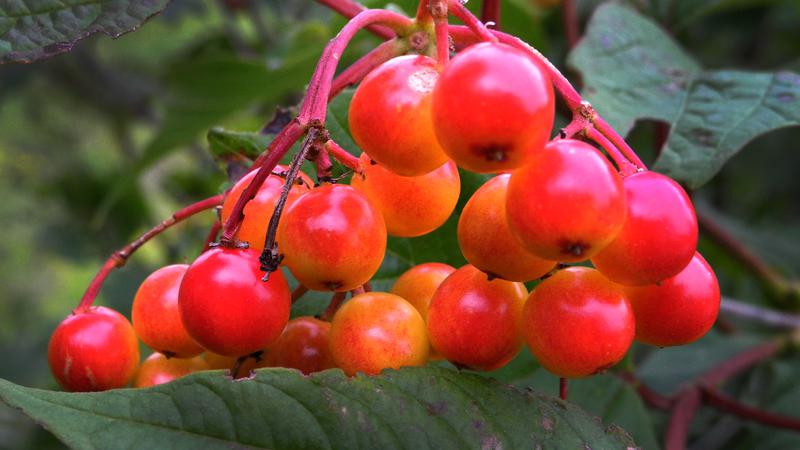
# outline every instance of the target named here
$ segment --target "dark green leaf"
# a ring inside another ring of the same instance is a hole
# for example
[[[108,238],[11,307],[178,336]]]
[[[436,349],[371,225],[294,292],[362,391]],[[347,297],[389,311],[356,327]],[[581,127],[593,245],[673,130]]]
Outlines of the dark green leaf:
[[[583,74],[586,94],[601,115],[625,135],[637,119],[653,119],[665,121],[671,125],[671,133],[654,168],[694,188],[701,186],[717,173],[724,163],[748,142],[761,134],[782,127],[800,125],[800,76],[791,72],[753,73],[734,71],[704,71],[657,25],[630,9],[616,4],[606,4],[598,9],[588,26],[586,36],[570,55],[569,63]]]
[[[398,371],[387,371],[378,377],[347,378],[336,369],[305,377],[295,371],[279,369],[260,370],[254,379],[233,382],[218,372],[197,374],[152,389],[111,391],[97,394],[73,394],[26,388],[0,380],[0,398],[37,420],[72,448],[269,448],[273,449],[326,448],[438,448],[488,448],[619,449],[633,446],[631,439],[618,427],[606,428],[575,406],[543,395],[518,390],[480,376],[433,368],[411,368]]]
[[[249,132],[230,131],[219,127],[214,127],[207,134],[207,139],[211,153],[216,158],[224,160],[237,157],[244,157],[250,159],[254,159],[258,157],[270,143],[274,137],[274,135]]]
[[[141,25],[147,19],[163,10],[169,0],[96,0],[88,2],[84,0],[43,1],[29,0],[9,0],[0,3],[0,63],[17,62],[30,62],[68,51],[80,40],[99,31],[114,38]]]

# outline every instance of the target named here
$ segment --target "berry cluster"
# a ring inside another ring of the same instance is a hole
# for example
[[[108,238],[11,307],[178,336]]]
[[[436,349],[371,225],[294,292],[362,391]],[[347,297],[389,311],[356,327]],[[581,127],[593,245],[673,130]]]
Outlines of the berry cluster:
[[[69,390],[103,390],[127,385],[150,386],[199,370],[244,365],[241,369],[269,366],[292,367],[308,373],[337,366],[350,375],[423,364],[432,359],[446,359],[458,367],[494,371],[514,358],[525,343],[542,366],[560,377],[584,377],[620,362],[634,340],[663,347],[693,342],[707,332],[717,317],[720,295],[714,271],[696,251],[698,226],[691,201],[680,185],[662,175],[641,169],[627,172],[578,134],[549,141],[555,114],[553,85],[548,74],[528,53],[509,45],[493,42],[469,46],[445,65],[420,54],[395,57],[369,73],[355,92],[349,110],[350,131],[364,154],[347,162],[356,169],[349,186],[321,178],[318,187],[305,175],[283,180],[290,167],[277,167],[245,205],[235,241],[244,245],[219,245],[204,252],[192,264],[161,267],[143,282],[132,304],[132,326],[123,316],[104,307],[81,308],[58,326],[50,342],[49,359],[56,378]],[[456,237],[468,264],[458,269],[437,262],[417,265],[402,275],[389,293],[370,292],[368,283],[383,262],[388,236],[411,237],[423,235],[440,227],[455,210],[460,192],[459,169],[495,175],[473,194],[461,211]],[[320,318],[302,317],[289,321],[292,297],[284,269],[309,290],[336,292],[328,311]],[[261,254],[273,215],[279,216],[283,200],[286,205],[276,229],[282,264],[263,281]],[[229,190],[221,210],[222,221],[227,223],[258,172],[252,171]],[[156,352],[139,366],[138,339]],[[340,306],[348,291],[353,297]]]

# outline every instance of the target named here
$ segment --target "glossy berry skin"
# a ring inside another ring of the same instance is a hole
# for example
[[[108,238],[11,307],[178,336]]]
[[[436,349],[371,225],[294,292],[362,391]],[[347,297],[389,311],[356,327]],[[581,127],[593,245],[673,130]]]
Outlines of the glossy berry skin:
[[[525,304],[523,323],[524,335],[530,350],[543,367],[559,377],[578,378],[595,374],[612,366],[622,359],[631,345],[635,331],[634,315],[631,307],[619,286],[611,282],[595,269],[583,267],[571,267],[560,271],[540,283],[532,292]]]
[[[170,357],[187,358],[198,355],[203,352],[203,348],[190,337],[181,320],[178,304],[178,293],[183,276],[189,266],[185,264],[177,264],[160,268],[147,277],[140,286],[135,296],[132,307],[132,323],[138,337],[149,347]]]
[[[626,195],[627,217],[623,228],[614,240],[592,258],[592,262],[605,276],[617,283],[634,286],[652,284],[673,276],[680,272],[691,260],[696,250],[698,235],[698,224],[691,200],[680,185],[668,177],[651,171],[645,171],[626,177],[623,182]]]
[[[281,367],[297,369],[307,375],[312,373],[335,367],[329,347],[329,335],[331,324],[311,317],[300,317],[290,320],[280,337],[266,350],[266,365],[270,367]]]
[[[680,273],[657,284],[639,287],[626,287],[625,292],[631,303],[636,319],[636,339],[641,342],[662,347],[681,345],[693,342],[705,335],[716,321],[720,305],[720,292],[718,282],[713,270],[699,253],[695,253],[691,261]]]
[[[492,370],[502,367],[517,355],[523,344],[521,329],[522,310],[527,291],[524,284],[497,279],[489,281],[486,274],[470,265],[465,265],[457,270],[444,281],[434,295],[429,307],[427,321],[429,337],[435,350],[454,364],[480,370]]]
[[[285,179],[277,175],[269,175],[264,181],[255,196],[245,206],[243,212],[244,218],[236,234],[236,238],[249,244],[250,248],[261,251],[263,247],[269,222],[281,193],[282,188],[285,183]],[[254,170],[242,177],[231,189],[225,199],[221,213],[221,219],[223,224],[227,221],[233,211],[235,205],[239,198],[258,172]],[[287,198],[287,206],[304,193],[309,191],[314,184],[308,176],[299,171],[296,181]],[[277,173],[288,171],[287,166],[277,165],[272,172]]]
[[[555,261],[574,262],[587,260],[613,240],[622,229],[626,216],[626,206],[622,179],[598,150],[582,141],[564,139],[548,143],[544,150],[533,155],[526,166],[512,173],[508,186],[506,202],[506,212],[510,228],[526,249],[542,258]]]
[[[219,247],[207,251],[198,257],[186,271],[179,293],[179,308],[182,320],[190,336],[206,349],[224,356],[239,357],[262,349],[279,337],[288,320],[291,301],[289,287],[280,270],[272,273],[266,283],[261,281],[263,275],[259,266],[259,252],[251,249],[235,249]]]
[[[434,90],[432,107],[434,128],[438,139],[447,154],[461,167],[474,172],[495,173],[520,167],[532,155],[541,150],[549,138],[554,118],[554,95],[550,79],[530,57],[520,50],[504,44],[482,43],[470,47],[455,56],[443,72]]]
[[[443,281],[457,269],[447,264],[433,262],[420,264],[413,267],[405,272],[397,279],[392,287],[390,292],[403,298],[415,307],[420,313],[424,319],[426,319],[430,302],[434,294]]]
[[[408,177],[397,175],[377,164],[372,164],[367,154],[362,154],[360,158],[364,168],[364,178],[354,174],[351,182],[352,186],[364,194],[381,211],[389,235],[401,237],[413,237],[426,234],[441,226],[451,215],[456,205],[460,192],[460,177],[455,163],[449,161],[431,172],[420,176]]]
[[[48,348],[48,361],[53,375],[66,390],[74,392],[100,391],[117,388],[125,387],[135,375],[140,359],[137,337],[129,321],[116,311],[105,307],[90,307],[89,309],[71,314],[60,323],[51,337]]]
[[[557,262],[540,258],[526,250],[512,233],[508,225],[505,201],[510,174],[501,174],[489,180],[476,191],[464,207],[459,219],[457,233],[459,245],[462,253],[469,263],[484,272],[509,281],[527,281],[539,278],[549,272]]]
[[[332,321],[330,333],[330,349],[335,363],[349,376],[362,372],[369,375],[376,375],[386,368],[399,368],[405,366],[419,366],[425,364],[428,358],[429,344],[426,334],[424,320],[417,310],[409,303],[396,295],[377,292],[370,292],[357,295],[344,304],[336,313]]]
[[[422,175],[438,168],[448,160],[435,135],[431,118],[431,106],[432,92],[439,76],[435,61],[425,56],[408,55],[395,58],[383,64],[366,76],[354,94],[350,105],[348,118],[351,132],[358,146],[380,164],[397,174],[405,176]]]
[[[312,290],[346,291],[354,289],[366,282],[376,273],[384,257],[387,236],[384,221],[379,209],[362,194],[351,186],[330,184],[325,184],[302,196],[285,210],[279,224],[277,243],[281,252],[285,255],[284,263],[301,283]]]
[[[142,388],[154,386],[170,382],[176,379],[195,372],[209,369],[207,362],[201,357],[197,356],[192,358],[166,358],[162,353],[153,353],[142,363],[136,376],[134,381],[133,386],[137,388]]]

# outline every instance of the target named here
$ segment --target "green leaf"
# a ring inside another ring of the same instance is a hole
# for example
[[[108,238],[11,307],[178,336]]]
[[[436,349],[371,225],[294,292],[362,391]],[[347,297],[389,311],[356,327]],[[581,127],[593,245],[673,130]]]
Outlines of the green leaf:
[[[792,72],[756,73],[726,70],[720,71],[705,71],[662,30],[654,23],[628,8],[613,3],[600,6],[591,20],[585,37],[569,56],[569,64],[582,73],[585,84],[585,92],[599,113],[623,134],[629,132],[637,119],[652,119],[664,121],[671,125],[670,134],[654,168],[684,183],[694,189],[704,184],[717,173],[726,161],[759,135],[783,127],[800,125],[800,76]]]
[[[0,3],[0,63],[17,62],[30,62],[68,51],[80,40],[98,32],[117,37],[138,27],[146,20],[164,9],[169,0],[63,0],[59,1],[10,0]]]
[[[435,368],[409,368],[397,371],[385,371],[381,376],[348,378],[336,369],[306,377],[295,371],[283,369],[260,370],[253,379],[232,382],[218,371],[195,374],[152,389],[129,389],[90,394],[74,394],[27,388],[0,379],[0,397],[46,427],[67,445],[76,449],[113,448],[269,448],[273,449],[328,448],[490,448],[615,449],[633,447],[632,439],[618,427],[604,427],[576,406],[542,395],[516,389],[476,375]]]
[[[215,158],[224,160],[237,157],[244,157],[250,159],[254,159],[258,157],[271,142],[275,135],[250,132],[242,132],[227,130],[220,127],[213,127],[207,134],[207,139],[211,153]]]

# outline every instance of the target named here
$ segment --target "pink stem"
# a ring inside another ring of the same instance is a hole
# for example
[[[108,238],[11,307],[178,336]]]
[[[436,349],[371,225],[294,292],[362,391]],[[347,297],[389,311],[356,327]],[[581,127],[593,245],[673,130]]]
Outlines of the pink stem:
[[[595,128],[590,125],[584,129],[587,138],[597,143],[600,147],[604,149],[616,164],[619,171],[623,177],[637,173],[638,171],[637,167],[626,158],[615,145],[610,142],[606,137]]]
[[[481,41],[498,42],[498,38],[475,16],[458,0],[448,0],[448,5],[452,14],[460,20],[474,33],[478,36]]]
[[[351,0],[317,0],[317,1],[343,16],[347,18],[353,17],[363,11],[367,9],[367,8],[360,4]],[[377,36],[386,39],[390,39],[395,36],[395,32],[390,28],[379,25],[370,25],[365,28]]]
[[[364,169],[359,158],[355,157],[340,146],[333,140],[328,140],[324,145],[326,151],[332,155],[336,160],[346,167],[359,174],[363,174]]]
[[[224,198],[223,193],[192,204],[177,211],[170,217],[149,230],[121,249],[116,251],[109,257],[88,286],[77,307],[73,312],[78,313],[86,310],[91,307],[105,280],[112,271],[125,265],[128,258],[139,248],[154,237],[179,222],[200,212],[219,206]]]
[[[327,104],[332,88],[332,83],[338,63],[346,47],[357,31],[371,24],[380,23],[390,27],[401,35],[405,35],[414,25],[412,20],[394,12],[383,10],[365,10],[356,15],[343,27],[339,33],[326,47],[318,63],[311,81],[308,92],[302,104],[298,119],[303,124],[310,124],[316,122],[323,126],[326,113]]]

